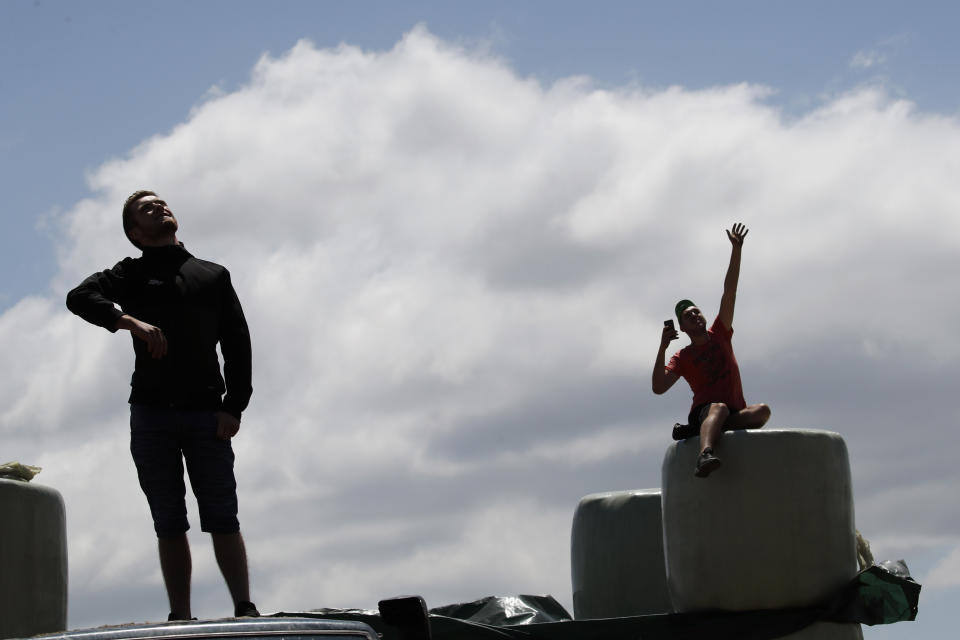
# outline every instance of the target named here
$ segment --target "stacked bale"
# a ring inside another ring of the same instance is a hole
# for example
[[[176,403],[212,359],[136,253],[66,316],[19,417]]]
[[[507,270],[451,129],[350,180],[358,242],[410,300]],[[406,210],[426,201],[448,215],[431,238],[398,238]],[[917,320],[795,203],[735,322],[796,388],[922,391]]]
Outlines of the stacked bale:
[[[0,598],[3,610],[0,620],[0,638],[23,637],[46,632],[62,631],[66,628],[67,606],[67,553],[64,503],[58,491],[51,488],[19,481],[0,478],[0,511],[3,515],[0,537]]]
[[[648,489],[591,494],[581,499],[574,516],[571,539],[571,562],[574,614],[576,619],[590,619],[664,613],[669,612],[669,600],[664,569],[664,562],[660,490]]]
[[[699,450],[699,437],[672,444],[667,451],[662,466],[664,547],[668,588],[675,611],[783,609],[816,605],[856,576],[857,566],[852,489],[847,449],[841,436],[832,432],[808,430],[761,430],[725,433],[716,450],[724,465],[706,479],[694,477],[693,471]],[[788,637],[794,640],[806,638],[862,638],[859,625],[818,623]]]

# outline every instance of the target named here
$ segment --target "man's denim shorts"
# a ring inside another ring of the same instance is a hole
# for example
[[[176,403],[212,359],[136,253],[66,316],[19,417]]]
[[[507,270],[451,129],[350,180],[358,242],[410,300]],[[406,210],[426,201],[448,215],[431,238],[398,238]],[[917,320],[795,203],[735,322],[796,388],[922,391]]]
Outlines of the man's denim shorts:
[[[140,485],[148,500],[157,537],[176,537],[189,529],[186,514],[184,472],[184,459],[194,494],[197,499],[202,531],[213,533],[235,533],[239,531],[236,483],[233,471],[234,455],[230,441],[217,438],[217,417],[214,411],[184,410],[140,404],[131,404],[131,451],[137,470]]]

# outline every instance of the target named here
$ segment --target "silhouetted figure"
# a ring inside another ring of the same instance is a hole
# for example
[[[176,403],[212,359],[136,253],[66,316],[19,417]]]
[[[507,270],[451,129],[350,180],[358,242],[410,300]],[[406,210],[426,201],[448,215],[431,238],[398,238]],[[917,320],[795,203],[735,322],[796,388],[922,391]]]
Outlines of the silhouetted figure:
[[[700,309],[690,300],[682,300],[674,307],[680,330],[688,334],[692,343],[676,353],[665,365],[665,351],[670,342],[678,337],[676,329],[671,326],[664,326],[652,378],[652,389],[655,394],[663,394],[681,377],[686,379],[694,394],[687,425],[677,425],[674,429],[674,439],[681,439],[699,434],[701,449],[694,474],[704,478],[722,464],[713,451],[724,430],[760,428],[769,420],[770,410],[766,404],[747,405],[744,399],[739,369],[731,344],[733,332],[732,326],[743,243],[748,230],[738,222],[726,233],[732,245],[730,261],[724,282],[724,289],[719,312],[709,329]]]
[[[136,191],[123,206],[123,228],[129,240],[143,253],[140,258],[126,258],[110,269],[91,275],[67,295],[67,307],[85,320],[113,332],[122,329],[132,332],[136,366],[131,381],[131,450],[141,486],[149,504],[158,541],[160,563],[170,603],[170,620],[191,619],[190,590],[191,567],[185,499],[184,461],[198,505],[202,530],[211,534],[217,561],[233,599],[236,616],[259,616],[250,600],[247,558],[237,516],[237,499],[231,438],[239,432],[241,415],[251,396],[251,347],[247,323],[225,267],[193,257],[176,238],[178,223],[167,204],[151,191]],[[223,356],[225,380],[221,375],[216,349],[218,342]]]

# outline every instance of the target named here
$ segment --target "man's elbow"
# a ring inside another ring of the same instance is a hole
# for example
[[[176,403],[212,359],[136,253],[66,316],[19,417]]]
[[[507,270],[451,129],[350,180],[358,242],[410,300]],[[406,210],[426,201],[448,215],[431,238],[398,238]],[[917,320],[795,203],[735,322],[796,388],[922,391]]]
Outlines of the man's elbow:
[[[78,310],[82,303],[82,295],[76,287],[67,294],[65,302],[67,309],[76,314],[78,314]]]

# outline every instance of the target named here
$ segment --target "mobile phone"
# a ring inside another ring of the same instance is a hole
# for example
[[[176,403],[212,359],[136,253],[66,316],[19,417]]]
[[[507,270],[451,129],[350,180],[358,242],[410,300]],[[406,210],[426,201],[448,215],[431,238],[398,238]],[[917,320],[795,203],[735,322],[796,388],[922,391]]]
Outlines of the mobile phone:
[[[672,319],[669,319],[663,322],[665,327],[669,327],[671,329],[675,329],[674,322]]]

